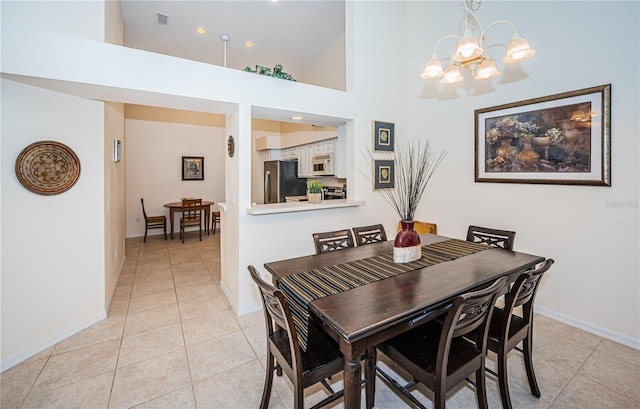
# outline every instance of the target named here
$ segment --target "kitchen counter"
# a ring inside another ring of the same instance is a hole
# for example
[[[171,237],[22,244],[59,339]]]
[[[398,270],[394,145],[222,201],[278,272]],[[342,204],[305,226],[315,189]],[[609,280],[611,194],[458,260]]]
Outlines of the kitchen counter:
[[[294,212],[319,210],[361,206],[365,205],[365,201],[355,201],[347,199],[340,199],[338,200],[325,200],[318,204],[314,204],[307,202],[296,202],[267,204],[257,204],[247,209],[247,213],[253,215],[261,215]]]

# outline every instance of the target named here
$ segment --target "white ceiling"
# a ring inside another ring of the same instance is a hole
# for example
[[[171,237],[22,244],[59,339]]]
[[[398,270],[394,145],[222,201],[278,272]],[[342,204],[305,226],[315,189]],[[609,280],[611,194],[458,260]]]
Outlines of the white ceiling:
[[[302,75],[344,32],[344,1],[320,0],[282,0],[275,2],[269,0],[249,1],[191,1],[169,0],[156,1],[122,0],[125,46],[139,49],[223,66],[224,43],[219,36],[226,33],[231,37],[227,44],[227,67],[241,70],[248,66],[255,69],[255,64],[270,68],[281,63],[283,71],[296,77]],[[162,25],[157,23],[157,13],[168,15],[168,25]],[[207,33],[201,36],[195,32],[198,27],[206,27]],[[253,41],[254,47],[248,49],[245,45],[245,41]]]

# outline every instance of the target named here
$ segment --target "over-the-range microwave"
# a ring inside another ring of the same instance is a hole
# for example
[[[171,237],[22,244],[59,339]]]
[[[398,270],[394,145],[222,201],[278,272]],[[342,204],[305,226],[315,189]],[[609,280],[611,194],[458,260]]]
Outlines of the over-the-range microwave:
[[[315,176],[330,175],[334,175],[333,162],[333,154],[326,154],[324,155],[320,155],[312,157],[313,175]]]

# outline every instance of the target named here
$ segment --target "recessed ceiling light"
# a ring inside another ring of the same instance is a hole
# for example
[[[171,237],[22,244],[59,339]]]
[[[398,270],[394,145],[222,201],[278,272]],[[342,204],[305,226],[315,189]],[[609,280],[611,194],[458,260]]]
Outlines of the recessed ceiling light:
[[[252,48],[254,45],[255,44],[251,41],[247,41],[245,44],[246,47],[248,48]]]
[[[301,116],[292,116],[291,119],[294,120],[302,120],[305,118]]]
[[[202,35],[206,34],[206,28],[202,27],[197,27],[196,29],[196,33]]]

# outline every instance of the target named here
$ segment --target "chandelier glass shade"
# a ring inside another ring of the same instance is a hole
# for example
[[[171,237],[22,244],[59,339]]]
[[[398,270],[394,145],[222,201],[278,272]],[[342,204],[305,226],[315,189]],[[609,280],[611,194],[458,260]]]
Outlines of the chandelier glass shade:
[[[434,47],[433,54],[426,64],[421,77],[425,79],[441,79],[442,84],[453,84],[463,80],[461,67],[470,70],[475,80],[485,80],[497,77],[500,73],[495,62],[488,54],[488,47],[485,34],[491,27],[500,24],[509,24],[513,29],[513,35],[506,48],[506,54],[502,61],[509,64],[523,61],[535,55],[535,50],[530,47],[527,39],[520,36],[514,24],[506,20],[502,20],[491,23],[484,29],[473,11],[478,9],[480,5],[480,0],[462,0],[465,14],[460,35],[447,35],[438,40]],[[444,40],[454,37],[457,41],[451,52],[450,63],[444,70],[442,63],[436,52],[438,45]]]

